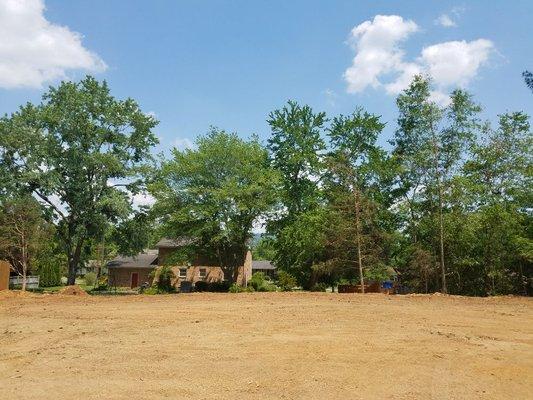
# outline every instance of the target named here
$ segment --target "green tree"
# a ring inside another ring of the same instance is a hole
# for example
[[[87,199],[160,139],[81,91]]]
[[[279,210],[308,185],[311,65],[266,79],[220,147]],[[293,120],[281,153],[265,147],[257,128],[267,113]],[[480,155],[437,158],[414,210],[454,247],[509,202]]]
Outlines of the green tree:
[[[311,266],[316,259],[313,248],[306,249],[302,247],[307,241],[307,233],[302,223],[319,218],[322,205],[319,183],[323,172],[323,156],[326,146],[322,137],[327,120],[324,112],[315,113],[308,105],[302,106],[293,101],[289,101],[287,105],[270,113],[267,121],[271,128],[271,136],[268,141],[272,167],[278,171],[281,177],[281,184],[279,190],[279,202],[277,212],[272,215],[268,222],[268,232],[276,238],[274,244],[276,265],[283,270],[290,271],[304,285],[308,285],[311,278]],[[293,246],[291,240],[296,240]]]
[[[349,116],[340,115],[334,118],[328,132],[332,148],[331,152],[328,158],[329,174],[331,185],[334,187],[330,202],[342,215],[334,229],[338,234],[333,233],[327,236],[341,240],[343,250],[338,255],[342,263],[350,263],[346,246],[352,238],[355,243],[355,261],[358,267],[361,287],[364,294],[364,275],[363,254],[368,253],[365,248],[371,243],[363,237],[365,233],[361,214],[365,214],[365,220],[368,226],[371,218],[369,206],[363,210],[364,206],[371,204],[370,199],[366,197],[366,191],[375,181],[379,180],[379,169],[373,161],[378,158],[383,156],[384,152],[376,145],[377,138],[385,126],[380,120],[379,116],[370,114],[359,108]]]
[[[43,96],[43,100],[39,105],[27,104],[18,111],[0,121],[0,135],[1,161],[10,177],[9,184],[34,195],[40,200],[50,221],[54,223],[68,259],[68,284],[73,284],[86,242],[90,237],[100,237],[107,224],[125,218],[130,213],[131,205],[127,192],[136,193],[143,186],[146,163],[150,158],[150,148],[158,142],[151,130],[158,124],[154,118],[142,112],[133,99],[117,100],[111,96],[108,86],[89,76],[78,83],[64,81],[57,87],[51,87]]]
[[[320,177],[322,166],[320,154],[326,147],[321,135],[326,120],[324,112],[314,113],[309,106],[301,106],[290,100],[287,105],[281,109],[271,112],[267,121],[271,128],[272,134],[268,141],[268,145],[271,155],[273,167],[280,172],[282,188],[281,193],[282,204],[286,210],[283,214],[290,220],[300,213],[307,211],[317,205],[319,196],[318,191],[317,178]]]
[[[494,130],[489,126],[485,127],[485,141],[475,147],[473,158],[465,165],[464,169],[470,194],[470,206],[474,211],[470,217],[479,227],[476,239],[476,247],[469,253],[470,257],[476,260],[482,273],[480,278],[486,293],[493,294],[527,292],[532,279],[531,263],[527,257],[527,247],[531,242],[533,221],[531,217],[530,208],[533,198],[531,187],[533,187],[533,137],[528,116],[520,111],[500,115],[498,128]]]
[[[25,196],[18,198],[13,198],[5,199],[0,206],[0,255],[9,260],[13,269],[22,279],[22,291],[26,290],[27,276],[37,255],[45,240],[49,239],[49,229],[42,217],[41,210],[37,201],[30,196]]]
[[[266,236],[262,236],[252,247],[252,254],[254,260],[265,260],[270,261],[274,259],[275,255],[275,251],[274,242],[273,238]]]
[[[479,125],[477,118],[480,107],[473,103],[471,95],[461,90],[456,90],[451,93],[449,106],[442,108],[431,100],[431,81],[421,76],[416,76],[410,86],[398,96],[397,103],[399,111],[398,126],[393,142],[395,157],[402,167],[399,176],[400,185],[409,210],[410,220],[410,231],[415,244],[419,239],[421,218],[426,214],[436,226],[437,250],[441,275],[441,287],[443,292],[447,293],[445,254],[445,236],[444,215],[447,207],[446,198],[452,176],[459,170],[474,139]]]
[[[235,134],[213,128],[207,135],[199,137],[196,142],[197,149],[180,151],[175,148],[172,152],[172,159],[164,163],[158,181],[150,188],[156,200],[154,212],[159,218],[166,234],[172,237],[186,236],[190,239],[189,247],[194,250],[191,254],[199,254],[220,265],[228,278],[235,280],[238,266],[242,266],[252,234],[253,223],[270,210],[276,199],[277,173],[270,167],[267,152],[255,138],[247,141],[240,138]]]
[[[334,225],[333,216],[328,208],[324,207],[317,207],[298,215],[277,234],[276,241],[276,253],[275,264],[280,270],[285,271],[294,276],[301,285],[306,288],[311,288],[316,281],[318,275],[322,275],[324,271],[321,267],[324,262],[328,260],[328,239],[326,227],[330,224]]]

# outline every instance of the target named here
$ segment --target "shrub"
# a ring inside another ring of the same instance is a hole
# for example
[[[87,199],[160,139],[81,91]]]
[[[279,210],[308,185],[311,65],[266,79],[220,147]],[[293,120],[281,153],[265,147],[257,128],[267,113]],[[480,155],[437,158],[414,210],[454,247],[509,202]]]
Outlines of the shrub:
[[[209,291],[214,292],[226,292],[229,290],[230,284],[228,281],[222,281],[220,282],[214,282],[209,285]]]
[[[277,287],[274,283],[267,281],[265,281],[257,290],[260,292],[273,292],[277,291],[278,288]]]
[[[264,272],[257,272],[252,275],[252,276],[249,282],[248,281],[248,285],[254,288],[254,290],[258,291],[262,291],[261,288],[265,285],[266,281]]]
[[[95,273],[93,272],[89,272],[87,273],[86,273],[84,278],[85,280],[85,285],[88,286],[93,286],[96,284],[97,278]]]
[[[152,295],[160,294],[161,293],[157,287],[149,287],[142,292],[143,294]]]
[[[204,281],[199,281],[195,283],[195,291],[200,292],[210,291],[209,290],[209,283]]]
[[[157,278],[154,281],[154,285],[157,289],[159,293],[167,293],[174,292],[175,289],[172,283],[173,279],[175,279],[175,275],[173,271],[171,266],[166,265],[159,268],[158,270],[154,270],[151,274],[151,276]]]
[[[239,293],[244,291],[245,289],[245,288],[235,283],[234,283],[229,287],[228,291],[231,293]]]
[[[255,290],[252,286],[244,287],[235,283],[234,283],[229,287],[228,292],[232,293],[251,292],[255,292]]]
[[[48,287],[57,286],[61,285],[61,268],[59,264],[52,262],[47,262],[40,265],[38,270],[39,276],[39,285],[42,287]]]
[[[321,282],[319,283],[317,283],[310,288],[310,291],[315,292],[325,292],[328,287],[329,286],[325,283]]]
[[[279,271],[278,274],[277,278],[278,286],[284,291],[291,291],[296,285],[297,287],[297,281],[295,277],[289,273],[285,271]]]
[[[230,284],[228,281],[212,282],[199,281],[195,283],[195,291],[200,292],[227,292],[230,288]]]

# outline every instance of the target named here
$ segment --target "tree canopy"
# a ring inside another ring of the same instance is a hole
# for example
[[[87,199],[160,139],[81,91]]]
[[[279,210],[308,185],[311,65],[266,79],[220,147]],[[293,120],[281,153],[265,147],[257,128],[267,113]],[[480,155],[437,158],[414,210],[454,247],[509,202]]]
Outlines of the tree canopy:
[[[239,138],[236,134],[213,128],[208,134],[197,139],[195,149],[172,150],[172,159],[164,162],[156,180],[150,189],[156,200],[154,211],[163,226],[163,231],[171,238],[183,237],[189,239],[189,255],[193,257],[202,256],[222,267],[229,279],[235,279],[236,268],[242,265],[252,234],[252,227],[269,211],[275,200],[278,175],[270,166],[267,152],[256,138],[246,140]]]
[[[130,193],[135,193],[142,188],[151,148],[158,142],[152,130],[158,122],[152,117],[142,112],[133,99],[118,100],[111,96],[108,86],[89,76],[78,83],[62,82],[58,87],[51,87],[43,96],[43,101],[38,105],[27,104],[11,115],[0,119],[0,138],[3,190],[31,194],[40,201],[47,217],[55,226],[68,259],[68,283],[73,284],[85,245],[90,237],[99,235],[108,223],[127,218],[131,211]]]

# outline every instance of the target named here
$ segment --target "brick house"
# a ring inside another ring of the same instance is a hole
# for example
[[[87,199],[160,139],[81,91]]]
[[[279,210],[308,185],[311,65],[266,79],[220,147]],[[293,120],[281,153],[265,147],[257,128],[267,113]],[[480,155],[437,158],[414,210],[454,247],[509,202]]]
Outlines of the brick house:
[[[160,240],[156,245],[156,250],[149,250],[132,257],[118,257],[112,260],[107,264],[108,270],[108,284],[112,287],[126,287],[135,288],[145,283],[151,285],[152,281],[150,274],[160,266],[167,264],[169,258],[173,256],[181,249],[192,242],[188,238],[173,239],[165,239]],[[185,265],[174,265],[172,269],[176,277],[173,283],[176,288],[180,288],[181,282],[185,281],[194,284],[199,281],[212,282],[219,282],[224,280],[224,272],[220,266],[213,265],[201,257],[197,257],[194,261],[186,263]],[[252,274],[252,259],[251,252],[247,253],[244,265],[238,269],[237,283],[245,285]]]
[[[150,275],[153,270],[157,268],[158,264],[158,250],[148,250],[133,257],[118,257],[108,262],[107,266],[108,270],[108,285],[111,287],[126,287],[135,288],[147,282],[150,284],[153,281]]]

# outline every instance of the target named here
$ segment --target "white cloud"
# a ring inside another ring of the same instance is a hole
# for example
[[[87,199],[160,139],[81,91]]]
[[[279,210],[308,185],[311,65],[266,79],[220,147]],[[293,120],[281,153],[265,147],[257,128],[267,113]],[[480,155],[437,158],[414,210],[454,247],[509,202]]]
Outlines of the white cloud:
[[[419,30],[415,22],[406,20],[399,16],[386,16],[378,15],[371,21],[366,21],[351,30],[350,41],[352,46],[356,52],[352,65],[346,70],[344,76],[348,86],[346,90],[350,93],[362,92],[370,86],[377,89],[382,87],[389,95],[396,95],[408,86],[415,74],[429,74],[433,79],[437,90],[432,95],[433,100],[445,105],[449,99],[446,92],[456,87],[466,87],[477,75],[481,67],[486,64],[494,48],[493,42],[486,39],[480,39],[469,42],[465,41],[454,41],[438,43],[423,48],[419,56],[411,61],[405,60],[405,53],[400,45],[413,33]]]
[[[470,42],[462,41],[453,41],[441,43],[426,47],[422,50],[421,61],[425,66],[427,71],[434,79],[436,83],[444,87],[449,86],[459,86],[464,87],[475,77],[481,65],[486,63],[494,47],[491,41],[484,39],[479,39]]]
[[[41,87],[44,82],[66,77],[67,70],[81,69],[95,72],[104,71],[108,67],[99,56],[83,47],[81,42],[82,37],[79,33],[71,31],[68,27],[53,24],[47,20],[44,15],[45,6],[43,0],[0,0],[0,87],[8,88],[23,87]]]
[[[456,27],[457,25],[455,21],[447,14],[442,14],[435,20],[435,24],[438,25],[445,27]]]
[[[418,27],[416,23],[395,15],[376,15],[372,21],[366,21],[352,29],[349,41],[356,52],[352,66],[345,71],[344,76],[348,84],[348,92],[353,93],[359,92],[370,86],[375,87],[380,86],[379,75],[396,70],[403,57],[403,53],[398,44],[406,40],[409,35],[417,31]]]

